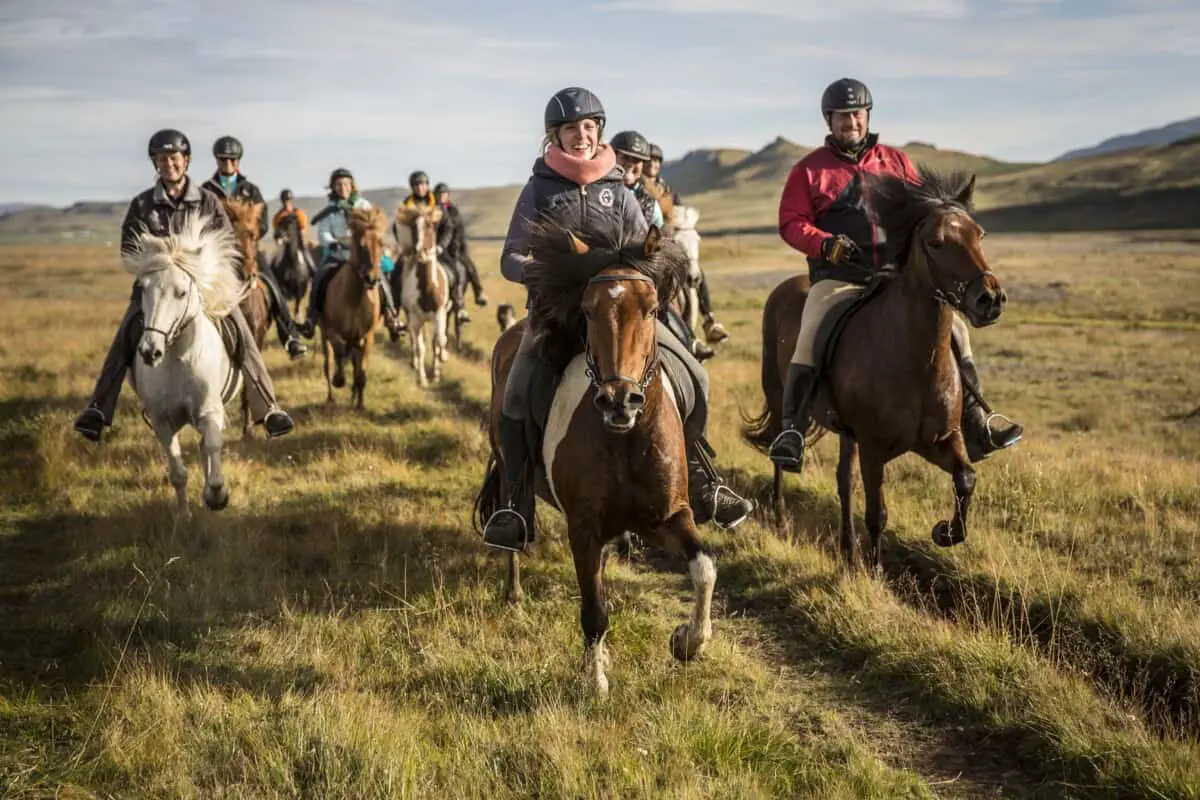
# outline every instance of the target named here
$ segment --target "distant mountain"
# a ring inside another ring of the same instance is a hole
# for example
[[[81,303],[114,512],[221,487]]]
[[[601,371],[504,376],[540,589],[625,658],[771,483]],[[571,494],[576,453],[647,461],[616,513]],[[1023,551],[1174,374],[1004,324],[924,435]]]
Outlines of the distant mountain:
[[[1057,157],[1054,161],[1065,161],[1090,156],[1149,146],[1164,145],[1194,136],[1200,135],[1200,116],[1182,120],[1159,127],[1117,136],[1104,140],[1093,146],[1071,150]]]
[[[19,202],[14,202],[10,203],[0,203],[0,217],[2,217],[15,212],[24,211],[35,208],[43,208],[47,207],[38,204],[34,204]]]

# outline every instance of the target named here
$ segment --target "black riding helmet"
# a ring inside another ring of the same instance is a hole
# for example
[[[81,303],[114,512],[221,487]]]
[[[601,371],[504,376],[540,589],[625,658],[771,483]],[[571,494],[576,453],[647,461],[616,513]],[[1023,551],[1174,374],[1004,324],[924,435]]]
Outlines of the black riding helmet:
[[[444,192],[450,192],[450,187],[446,183],[442,182],[436,185],[433,190],[434,196],[442,194]]]
[[[415,189],[416,184],[423,181],[428,184],[429,178],[426,172],[422,171],[413,171],[409,177],[409,184],[410,188]]]
[[[623,131],[616,134],[611,141],[611,146],[617,152],[644,161],[651,160],[651,148],[645,137],[636,131]]]
[[[353,175],[347,168],[337,168],[330,173],[329,184],[330,189],[336,181],[341,178],[347,178],[353,180]]]
[[[600,99],[589,90],[579,87],[568,87],[554,94],[547,104],[544,113],[544,126],[547,133],[551,133],[561,125],[586,119],[595,119],[602,130],[606,121],[606,113]]]
[[[651,143],[649,146],[650,152],[650,159],[656,159],[661,162],[663,159],[663,151],[659,145]]]
[[[286,188],[281,191],[280,196],[280,202],[283,203],[294,199],[294,195],[292,190]]]
[[[215,141],[213,147],[213,156],[217,159],[229,159],[240,160],[243,156],[243,147],[239,140],[231,136],[222,136]]]
[[[164,129],[156,132],[149,141],[148,148],[148,154],[151,159],[157,154],[179,152],[186,156],[191,157],[191,149],[189,140],[183,133],[175,129]]]
[[[821,100],[822,114],[828,122],[834,111],[847,111],[863,109],[869,111],[873,108],[873,98],[867,86],[860,81],[850,78],[842,78],[832,83],[824,90]]]

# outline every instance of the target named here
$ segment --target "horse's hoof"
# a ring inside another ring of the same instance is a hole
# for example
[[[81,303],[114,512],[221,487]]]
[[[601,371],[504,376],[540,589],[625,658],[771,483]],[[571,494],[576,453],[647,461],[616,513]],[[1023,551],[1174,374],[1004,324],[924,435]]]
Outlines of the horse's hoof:
[[[703,642],[694,642],[690,636],[690,623],[681,623],[674,631],[671,637],[670,648],[672,656],[680,662],[689,662],[698,656],[703,648]]]
[[[331,384],[336,388],[340,389],[345,387],[346,383],[345,376],[343,375],[336,375],[331,379]]]
[[[223,484],[206,487],[203,496],[206,507],[214,511],[219,511],[223,510],[228,506],[230,498],[230,492],[227,485]]]
[[[965,537],[960,534],[956,536],[952,533],[950,521],[944,520],[940,520],[933,528],[931,535],[932,541],[937,545],[941,547],[951,547],[964,541]]]

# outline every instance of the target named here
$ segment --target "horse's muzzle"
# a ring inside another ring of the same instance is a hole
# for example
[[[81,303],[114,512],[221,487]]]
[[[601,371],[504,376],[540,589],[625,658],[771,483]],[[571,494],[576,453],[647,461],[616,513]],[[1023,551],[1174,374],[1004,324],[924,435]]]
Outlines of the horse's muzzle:
[[[165,353],[165,338],[158,335],[148,333],[143,335],[138,347],[138,353],[145,365],[149,367],[156,367],[162,360]]]
[[[613,382],[605,385],[597,389],[593,402],[602,415],[603,423],[608,430],[615,433],[628,433],[635,426],[646,404],[645,395],[630,384]]]
[[[1002,313],[1007,301],[1007,294],[1001,287],[994,290],[985,287],[981,287],[968,294],[963,303],[962,310],[972,324],[977,327],[984,327],[996,323]]]

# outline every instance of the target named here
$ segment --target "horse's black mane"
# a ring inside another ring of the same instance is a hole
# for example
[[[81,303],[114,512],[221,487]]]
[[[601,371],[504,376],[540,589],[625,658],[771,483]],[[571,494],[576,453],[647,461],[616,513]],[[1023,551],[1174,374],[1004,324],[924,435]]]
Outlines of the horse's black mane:
[[[530,261],[525,265],[523,275],[530,299],[529,319],[545,334],[543,341],[555,340],[554,345],[575,354],[583,349],[586,336],[586,323],[580,305],[589,280],[605,269],[622,268],[634,270],[651,279],[657,288],[659,307],[666,307],[686,274],[689,260],[682,248],[673,241],[664,238],[656,252],[648,258],[644,255],[644,240],[614,241],[612,236],[601,234],[574,234],[590,248],[584,256],[574,253],[571,241],[571,230],[552,220],[530,222]]]
[[[918,226],[933,213],[949,209],[972,212],[969,195],[963,203],[963,195],[973,178],[970,173],[963,171],[942,172],[922,165],[918,169],[919,183],[912,183],[901,177],[891,174],[866,176],[866,189],[878,223],[886,234],[890,262],[902,266],[907,260],[913,236]]]

